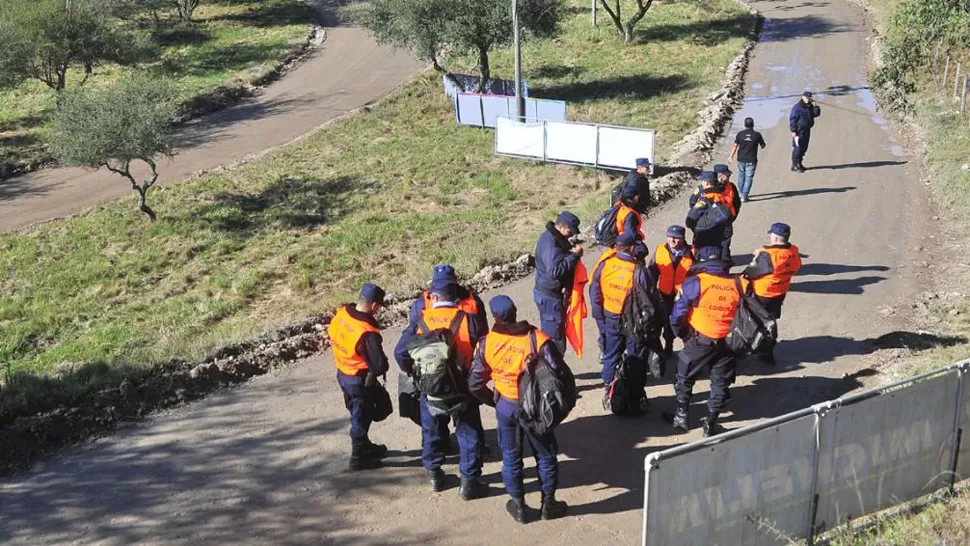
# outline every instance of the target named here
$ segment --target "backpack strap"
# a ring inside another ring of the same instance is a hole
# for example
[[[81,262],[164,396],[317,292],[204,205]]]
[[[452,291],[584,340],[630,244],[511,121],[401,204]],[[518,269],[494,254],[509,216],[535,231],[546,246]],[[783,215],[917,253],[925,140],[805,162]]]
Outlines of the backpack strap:
[[[535,354],[538,352],[536,331],[534,328],[529,332],[531,350],[531,354]]]
[[[739,276],[735,276],[734,279],[734,283],[738,293],[741,298],[745,297],[745,292],[742,286]]]
[[[449,326],[449,331],[450,329],[453,334],[457,335],[459,327],[461,322],[468,314],[463,311],[459,310],[456,314]]]
[[[423,316],[419,319],[419,321],[418,326],[422,329],[425,334],[430,332],[431,330],[429,326],[427,324]]]

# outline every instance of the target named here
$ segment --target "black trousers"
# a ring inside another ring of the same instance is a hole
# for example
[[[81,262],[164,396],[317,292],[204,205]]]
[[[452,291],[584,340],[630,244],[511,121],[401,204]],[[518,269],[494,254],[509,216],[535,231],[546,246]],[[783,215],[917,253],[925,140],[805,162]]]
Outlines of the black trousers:
[[[666,318],[665,324],[663,330],[663,340],[668,343],[672,342],[675,337],[669,321],[669,318],[672,311],[676,295],[674,294],[669,295],[661,294],[662,301]]]
[[[797,131],[797,137],[793,138],[792,159],[793,165],[801,165],[803,159],[808,149],[810,143],[811,133],[811,129],[804,129]]]
[[[777,326],[777,322],[781,317],[782,306],[785,299],[785,294],[778,297],[764,297],[755,295],[756,300],[764,307],[767,312],[771,314],[776,321],[775,327],[773,333],[776,340],[778,333]],[[775,344],[772,344],[764,348],[762,354],[769,355],[773,352]]]
[[[712,415],[723,411],[730,400],[729,386],[736,380],[737,357],[728,348],[723,340],[714,340],[698,334],[694,335],[686,340],[684,349],[679,356],[675,388],[677,405],[686,409],[689,406],[693,387],[697,378],[705,371],[709,371],[711,387],[708,403],[708,412]]]

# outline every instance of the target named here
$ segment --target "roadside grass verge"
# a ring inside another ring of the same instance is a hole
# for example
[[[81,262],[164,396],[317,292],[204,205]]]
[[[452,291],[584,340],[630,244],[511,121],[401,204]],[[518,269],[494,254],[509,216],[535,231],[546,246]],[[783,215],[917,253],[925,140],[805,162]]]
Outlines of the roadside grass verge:
[[[203,3],[199,6],[192,22],[163,19],[156,24],[149,21],[147,15],[121,24],[150,28],[160,48],[159,58],[145,66],[162,76],[173,78],[177,84],[179,102],[189,103],[212,92],[221,86],[236,86],[248,83],[271,69],[305,42],[308,27],[314,22],[312,8],[296,0],[246,0],[238,2]],[[0,92],[0,162],[26,164],[47,158],[46,139],[49,119],[54,109],[55,93],[39,81],[29,80],[16,88]],[[106,85],[116,81],[131,69],[117,66],[98,67],[86,86]],[[68,73],[69,86],[73,87],[81,77],[78,69]]]
[[[563,208],[575,207],[587,222],[601,209],[612,180],[603,172],[493,157],[493,132],[455,125],[451,101],[443,94],[439,74],[422,74],[378,105],[252,163],[156,190],[150,200],[161,221],[148,225],[126,200],[101,206],[75,218],[0,237],[0,293],[0,358],[14,374],[52,374],[82,366],[95,377],[67,389],[75,400],[97,388],[117,384],[116,369],[133,370],[175,357],[197,359],[214,346],[240,341],[270,328],[330,308],[353,297],[363,281],[375,281],[396,292],[422,287],[433,263],[450,262],[466,277],[482,267],[530,251],[545,222]],[[572,118],[657,127],[662,149],[668,149],[692,125],[704,100],[719,87],[726,66],[740,50],[753,20],[731,0],[708,0],[692,3],[657,4],[643,23],[642,31],[666,38],[625,47],[605,24],[587,32],[588,14],[578,8],[559,38],[530,45],[526,74],[535,89],[565,89],[572,93]],[[36,386],[28,396],[0,395],[0,424],[57,403]],[[640,82],[677,75],[686,83],[668,88],[631,86],[606,94],[602,83],[629,76]],[[497,77],[508,77],[508,51],[496,54]],[[533,72],[568,59],[576,70]],[[704,38],[707,28],[730,29],[716,39]],[[74,374],[60,375],[62,384]]]
[[[912,512],[892,519],[877,518],[873,526],[862,532],[841,534],[828,543],[832,546],[931,546],[962,545],[970,542],[970,520],[965,515],[970,512],[970,496],[964,490],[941,502],[934,502],[916,509]]]

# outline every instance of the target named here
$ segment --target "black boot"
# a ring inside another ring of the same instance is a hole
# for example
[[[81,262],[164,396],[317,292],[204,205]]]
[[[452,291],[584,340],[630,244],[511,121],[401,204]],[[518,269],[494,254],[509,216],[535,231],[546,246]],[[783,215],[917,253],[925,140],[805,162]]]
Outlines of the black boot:
[[[459,491],[459,495],[462,500],[467,501],[473,500],[485,497],[488,495],[488,486],[477,478],[468,478],[462,477]]]
[[[541,518],[544,520],[551,520],[560,518],[566,515],[567,509],[567,504],[563,501],[559,501],[555,499],[555,493],[551,494],[543,494],[541,509]]]
[[[369,440],[365,440],[364,449],[365,453],[376,459],[383,459],[387,454],[388,450],[386,446],[382,444],[378,444],[374,443]]]
[[[428,475],[429,483],[433,492],[440,492],[444,490],[446,477],[443,471],[440,469],[429,470]]]
[[[724,432],[724,428],[717,424],[719,413],[713,413],[702,419],[703,431],[703,437],[708,438]]]
[[[800,172],[799,169],[799,167],[797,163],[793,163],[791,167],[791,171],[794,172]]]
[[[662,417],[666,421],[671,424],[674,429],[685,432],[689,431],[689,417],[687,408],[683,406],[678,406],[674,413],[663,413]]]
[[[359,471],[380,468],[383,464],[378,458],[374,457],[367,452],[365,444],[353,445],[349,467],[351,471]]]
[[[524,497],[511,497],[506,504],[506,509],[516,522],[522,524],[526,523],[526,511],[527,507],[525,503]]]
[[[802,163],[800,162],[799,162],[796,168],[797,172],[802,173],[804,173],[806,170]]]

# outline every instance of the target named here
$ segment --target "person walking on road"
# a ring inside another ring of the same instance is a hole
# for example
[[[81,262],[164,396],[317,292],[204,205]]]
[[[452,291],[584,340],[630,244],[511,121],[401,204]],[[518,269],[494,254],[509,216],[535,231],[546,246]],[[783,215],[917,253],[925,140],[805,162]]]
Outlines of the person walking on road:
[[[686,232],[685,227],[678,225],[670,225],[666,231],[666,242],[658,244],[649,266],[649,270],[652,278],[657,279],[658,286],[666,318],[672,313],[675,296],[680,289],[693,262],[693,255],[690,247],[686,242]],[[663,332],[664,343],[663,352],[663,358],[669,358],[673,352],[673,343],[675,336],[669,322],[667,320]]]
[[[453,418],[459,447],[459,467],[461,478],[460,497],[466,501],[485,496],[488,487],[480,480],[483,462],[484,436],[479,405],[469,397],[453,415],[434,413],[430,410],[426,394],[422,393],[419,400],[422,435],[422,462],[427,471],[432,491],[439,492],[445,489],[446,476],[441,468],[445,460],[446,450],[449,444],[448,422]],[[451,329],[455,338],[454,346],[462,366],[461,372],[466,374],[474,354],[475,345],[486,332],[481,331],[478,320],[459,306],[459,285],[443,274],[429,285],[430,306],[424,307],[404,331],[395,349],[395,356],[401,371],[414,378],[414,360],[409,351],[413,341],[421,335],[442,328]]]
[[[744,121],[745,129],[737,133],[733,147],[728,160],[729,164],[736,156],[739,178],[739,189],[741,202],[747,202],[753,184],[753,180],[758,161],[758,150],[767,147],[762,134],[754,129],[754,119],[748,116]]]
[[[776,321],[780,319],[782,306],[794,275],[796,275],[802,264],[798,247],[790,243],[791,227],[783,223],[773,223],[768,230],[769,244],[755,251],[753,259],[742,275],[752,282],[755,298],[773,317]],[[775,365],[774,346],[772,345],[758,355],[768,365]],[[775,331],[772,339],[777,339],[777,331]]]
[[[821,115],[820,107],[816,104],[810,91],[805,91],[799,101],[791,109],[789,120],[789,127],[793,141],[791,171],[803,173],[806,169],[802,163],[809,146],[811,137],[811,131],[815,123],[815,119]]]
[[[689,431],[689,409],[693,387],[697,377],[707,369],[710,374],[710,391],[707,417],[702,420],[705,438],[723,431],[717,423],[721,412],[725,409],[730,398],[729,387],[735,381],[737,362],[735,354],[725,342],[741,297],[735,285],[735,279],[730,273],[731,263],[721,260],[719,247],[703,247],[696,252],[697,263],[692,266],[676,300],[670,321],[676,335],[684,341],[684,348],[679,357],[675,382],[676,408],[674,413],[665,413],[664,417],[676,430]],[[746,290],[747,281],[742,279],[742,288]]]
[[[519,397],[519,378],[531,353],[535,351],[556,370],[567,367],[562,355],[551,338],[525,321],[517,321],[517,310],[512,300],[505,295],[497,295],[488,302],[495,323],[492,331],[479,341],[469,375],[469,389],[478,400],[496,409],[498,439],[503,458],[502,477],[507,492],[511,498],[506,505],[507,512],[519,523],[526,523],[525,490],[523,484],[523,440],[527,440],[535,457],[540,487],[542,493],[541,516],[544,521],[563,517],[568,509],[566,503],[555,499],[558,483],[558,446],[554,430],[540,436],[518,423]],[[490,380],[493,384],[494,392],[487,387]]]
[[[566,300],[573,285],[573,279],[577,264],[583,255],[583,247],[570,242],[570,238],[580,234],[580,219],[568,210],[558,215],[555,222],[547,223],[545,231],[539,236],[535,251],[536,263],[536,272],[534,290],[534,299],[539,311],[541,330],[553,340],[561,354],[565,354],[566,344],[565,324],[567,304]]]
[[[373,418],[373,410],[379,385],[377,379],[388,372],[388,362],[382,346],[382,335],[375,318],[384,301],[385,291],[376,285],[368,283],[363,286],[357,303],[340,306],[327,328],[337,370],[337,380],[343,394],[346,407],[350,414],[351,424],[350,428],[351,448],[350,469],[355,471],[378,468],[382,465],[381,460],[387,453],[386,446],[371,442],[368,435]]]

